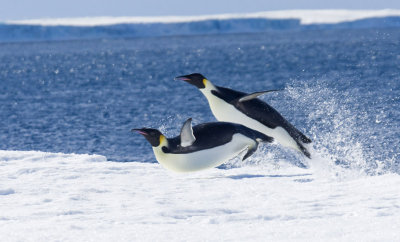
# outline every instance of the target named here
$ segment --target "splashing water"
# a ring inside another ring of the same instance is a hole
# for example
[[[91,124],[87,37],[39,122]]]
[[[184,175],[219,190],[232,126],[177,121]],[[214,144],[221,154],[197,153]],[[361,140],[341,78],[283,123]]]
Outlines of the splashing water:
[[[260,145],[258,151],[250,158],[245,161],[240,160],[244,153],[219,167],[225,169],[236,168],[246,166],[256,166],[271,170],[276,170],[283,166],[290,164],[300,167],[310,167],[323,177],[334,177],[341,179],[366,175],[377,175],[392,171],[397,171],[398,147],[393,146],[396,142],[396,134],[393,130],[392,120],[388,114],[391,107],[384,108],[385,103],[375,103],[374,110],[381,110],[377,113],[368,112],[372,105],[365,105],[371,102],[370,98],[365,95],[360,91],[352,89],[348,90],[341,90],[337,87],[331,85],[332,82],[325,80],[313,80],[309,82],[293,82],[287,85],[284,92],[261,97],[273,106],[285,111],[284,116],[291,120],[295,120],[294,124],[314,141],[308,147],[312,154],[312,160],[306,159],[299,153],[277,144]],[[187,117],[183,115],[176,115],[165,118],[159,122],[160,130],[169,137],[178,135],[180,126]],[[200,118],[194,118],[194,124],[205,122]]]
[[[283,106],[286,111],[285,116],[297,121],[295,125],[299,127],[303,127],[302,131],[314,141],[308,147],[312,154],[312,159],[308,160],[296,152],[278,145],[268,145],[260,146],[259,150],[249,159],[244,162],[237,158],[232,160],[224,167],[229,168],[245,166],[260,166],[271,169],[277,169],[285,163],[290,163],[302,167],[302,163],[310,167],[322,177],[334,177],[342,179],[367,175],[378,175],[392,171],[397,172],[399,153],[397,130],[393,129],[396,124],[389,114],[393,107],[384,102],[372,102],[368,96],[357,90],[341,90],[336,87],[332,87],[331,82],[325,80],[313,81],[311,82],[295,82],[288,84],[284,92],[262,98],[275,107]],[[388,97],[381,100],[395,100]],[[369,110],[381,110],[375,113]],[[295,119],[289,116],[296,116]]]
[[[292,99],[293,109],[303,109],[307,116],[307,130],[313,139],[312,147],[314,159],[311,162],[315,164],[319,158],[328,163],[329,166],[339,168],[347,168],[351,170],[366,174],[381,174],[395,167],[391,167],[398,156],[395,150],[397,148],[390,146],[388,140],[396,141],[390,125],[384,125],[388,124],[392,121],[384,116],[380,116],[381,122],[373,122],[373,118],[374,114],[370,113],[371,105],[367,105],[371,100],[366,99],[367,97],[354,90],[340,90],[330,87],[326,81],[314,81],[312,84],[308,83],[300,83],[288,85],[287,89],[288,93],[287,95]],[[384,124],[378,127],[375,127],[380,124]],[[379,108],[377,104],[375,109]]]

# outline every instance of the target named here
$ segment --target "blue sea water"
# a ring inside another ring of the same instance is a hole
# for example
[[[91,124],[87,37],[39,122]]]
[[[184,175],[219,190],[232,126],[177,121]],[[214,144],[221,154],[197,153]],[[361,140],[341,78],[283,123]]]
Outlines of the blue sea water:
[[[205,98],[196,88],[186,83],[174,80],[175,76],[199,71],[215,84],[249,92],[271,89],[285,89],[280,92],[268,94],[262,97],[300,130],[313,139],[313,149],[329,157],[340,166],[361,169],[373,174],[389,171],[400,173],[400,28],[389,29],[317,30],[301,30],[264,33],[105,39],[14,43],[0,43],[0,150],[36,150],[54,152],[100,154],[113,161],[155,162],[150,145],[140,136],[129,131],[133,128],[148,127],[160,128],[168,136],[178,135],[182,122],[193,116],[195,124],[214,120]],[[271,153],[275,159],[283,159],[296,164],[302,157],[278,145],[271,145],[262,150]]]

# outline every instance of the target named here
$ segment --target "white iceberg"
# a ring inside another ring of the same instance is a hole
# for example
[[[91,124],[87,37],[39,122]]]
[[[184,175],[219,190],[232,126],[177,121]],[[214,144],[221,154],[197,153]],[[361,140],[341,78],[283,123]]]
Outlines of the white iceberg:
[[[67,26],[98,26],[122,24],[139,24],[162,23],[173,23],[194,22],[210,20],[248,19],[251,18],[278,19],[299,19],[301,24],[334,24],[342,22],[352,21],[369,18],[377,18],[393,16],[400,16],[400,10],[391,9],[375,10],[350,10],[342,9],[332,10],[329,9],[325,10],[292,10],[270,11],[241,14],[222,14],[212,15],[190,16],[167,16],[145,17],[131,17],[127,16],[123,17],[108,17],[110,16],[96,17],[66,18],[48,18],[38,19],[16,20],[5,21],[5,23],[10,24],[38,25],[47,26],[56,26],[60,25]]]

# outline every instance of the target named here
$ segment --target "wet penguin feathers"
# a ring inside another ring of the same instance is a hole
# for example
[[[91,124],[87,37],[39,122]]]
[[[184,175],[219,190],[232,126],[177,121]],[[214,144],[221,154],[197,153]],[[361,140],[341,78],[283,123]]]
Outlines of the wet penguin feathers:
[[[178,172],[189,172],[201,170],[218,166],[241,153],[243,150],[248,150],[243,159],[250,157],[257,149],[259,142],[272,142],[273,138],[239,124],[224,122],[203,123],[192,127],[191,123],[193,119],[189,118],[183,125],[179,136],[172,138],[166,138],[158,130],[145,128],[132,130],[146,137],[147,141],[151,143],[153,147],[153,151],[158,162],[166,168]]]
[[[280,143],[285,146],[292,148],[301,152],[306,156],[310,158],[311,156],[304,144],[311,143],[311,140],[291,124],[276,110],[268,104],[257,98],[261,95],[279,90],[269,90],[260,92],[250,93],[250,94],[214,85],[202,75],[198,73],[194,73],[189,75],[177,77],[176,79],[183,80],[198,87],[201,92],[205,95],[207,99],[212,112],[219,121],[238,123],[257,131],[261,132],[266,135],[274,137]]]
[[[249,94],[222,87],[216,86],[218,90],[213,90],[212,93],[216,96],[224,100],[234,106],[239,110],[248,116],[259,121],[263,124],[270,128],[275,128],[279,126],[283,127],[288,131],[291,136],[297,139],[304,143],[311,143],[311,139],[310,139],[303,134],[292,125],[276,110],[272,107],[266,103],[256,98],[260,95],[270,92],[280,90],[272,90],[254,93],[255,94]],[[251,108],[247,107],[251,106]]]
[[[273,138],[239,124],[232,123],[226,122],[216,122],[204,123],[197,125],[192,128],[191,125],[192,120],[190,117],[184,124],[181,130],[181,135],[174,138],[168,139],[169,145],[168,153],[177,153],[175,154],[189,153],[201,150],[210,149],[214,147],[223,145],[232,141],[233,135],[238,133],[243,135],[249,138],[257,141],[269,143],[273,142]],[[190,133],[193,134],[193,138],[188,138],[193,142],[189,145],[181,145],[184,144],[188,144],[187,141],[188,140],[186,136],[191,136]],[[186,130],[191,129],[193,130]]]
[[[311,158],[311,155],[308,151],[303,144],[307,144],[313,142],[309,138],[296,128],[290,123],[276,110],[272,107],[266,103],[256,98],[258,96],[268,92],[258,92],[253,95],[245,93],[222,87],[216,86],[217,90],[213,90],[212,94],[224,100],[232,105],[247,116],[258,121],[269,128],[274,129],[277,127],[281,127],[286,130],[289,134],[295,141],[299,149],[306,157]]]

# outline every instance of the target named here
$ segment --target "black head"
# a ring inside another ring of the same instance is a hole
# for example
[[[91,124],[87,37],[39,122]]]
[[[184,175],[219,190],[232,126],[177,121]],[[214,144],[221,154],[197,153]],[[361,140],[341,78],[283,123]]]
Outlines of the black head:
[[[198,73],[193,73],[193,74],[181,76],[176,77],[175,80],[181,80],[193,85],[201,89],[206,87],[206,84],[207,80],[202,74]]]
[[[156,129],[144,128],[140,129],[133,129],[130,131],[135,132],[136,132],[144,136],[150,144],[154,147],[158,147],[163,141],[164,138],[165,140],[165,137],[161,132]]]

